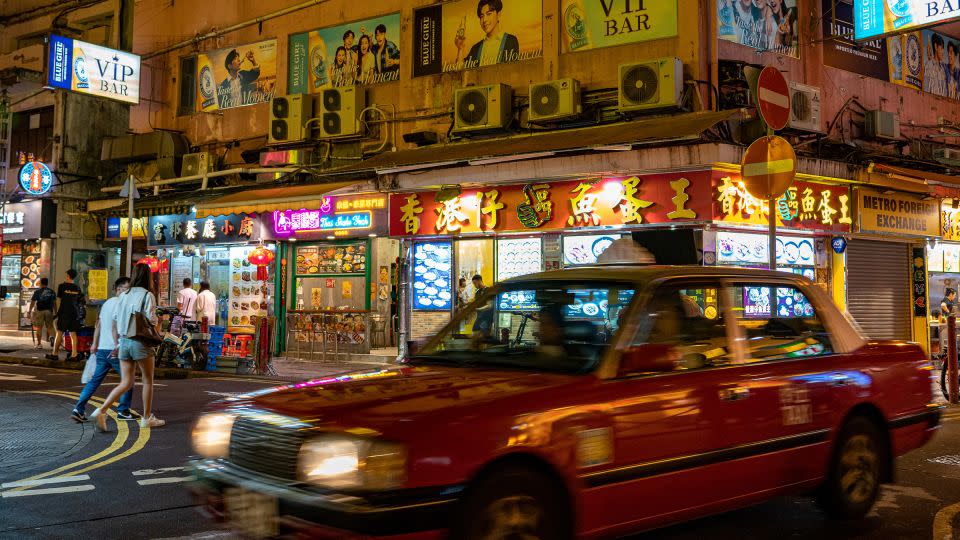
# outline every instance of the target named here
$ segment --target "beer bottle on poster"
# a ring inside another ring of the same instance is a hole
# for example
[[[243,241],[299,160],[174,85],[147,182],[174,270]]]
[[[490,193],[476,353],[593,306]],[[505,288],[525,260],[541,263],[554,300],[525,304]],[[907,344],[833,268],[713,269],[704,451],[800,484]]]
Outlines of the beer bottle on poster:
[[[217,93],[217,86],[212,63],[208,55],[201,54],[197,56],[198,62],[198,73],[197,80],[199,100],[199,108],[201,112],[215,111],[219,109],[219,103]]]
[[[582,49],[586,50],[592,48],[592,41],[587,22],[587,16],[581,0],[564,0],[562,9],[564,27],[568,40],[569,50],[574,51]]]

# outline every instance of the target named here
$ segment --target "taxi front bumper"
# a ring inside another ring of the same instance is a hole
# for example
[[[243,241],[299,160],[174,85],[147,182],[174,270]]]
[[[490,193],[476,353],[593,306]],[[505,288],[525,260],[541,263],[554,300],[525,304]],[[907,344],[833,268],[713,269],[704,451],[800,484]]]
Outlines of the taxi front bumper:
[[[385,497],[379,502],[350,495],[318,492],[301,483],[286,483],[282,480],[257,474],[235,466],[224,460],[209,459],[190,462],[187,467],[195,479],[189,486],[207,514],[218,520],[225,520],[224,495],[229,488],[237,488],[275,498],[278,506],[279,537],[344,538],[368,538],[423,539],[442,538],[458,496],[462,489],[458,487],[435,488],[407,492]]]

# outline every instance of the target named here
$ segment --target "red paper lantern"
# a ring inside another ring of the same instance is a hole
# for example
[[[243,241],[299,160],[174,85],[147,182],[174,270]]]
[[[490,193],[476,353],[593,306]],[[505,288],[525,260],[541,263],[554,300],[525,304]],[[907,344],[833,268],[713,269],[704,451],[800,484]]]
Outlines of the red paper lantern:
[[[160,272],[160,260],[155,257],[151,255],[147,255],[139,260],[136,264],[145,264],[149,266],[152,273]]]
[[[250,252],[248,256],[248,261],[257,267],[257,281],[264,281],[268,280],[267,266],[275,259],[274,253],[263,245],[259,245]]]

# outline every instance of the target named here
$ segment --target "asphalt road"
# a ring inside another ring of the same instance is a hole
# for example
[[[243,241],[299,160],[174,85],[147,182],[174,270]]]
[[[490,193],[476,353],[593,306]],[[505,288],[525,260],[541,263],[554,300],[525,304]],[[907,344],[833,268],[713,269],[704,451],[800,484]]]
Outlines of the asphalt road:
[[[254,379],[215,378],[158,381],[155,400],[157,415],[167,421],[166,427],[142,431],[136,423],[110,421],[111,434],[94,433],[91,424],[78,424],[67,418],[81,387],[78,372],[0,364],[0,523],[0,539],[62,538],[67,539],[165,539],[170,538],[227,539],[235,536],[199,514],[184,486],[187,477],[181,468],[190,455],[189,432],[191,421],[205,404],[226,395],[265,387],[273,383]],[[936,438],[925,447],[898,460],[898,484],[885,487],[882,498],[867,520],[854,523],[828,521],[810,500],[800,497],[782,498],[757,506],[638,535],[636,540],[737,539],[775,539],[792,538],[933,539],[935,519],[951,518],[951,506],[960,504],[960,411],[952,410]],[[118,379],[110,377],[98,394],[102,398]],[[136,393],[133,407],[139,410],[140,398]]]

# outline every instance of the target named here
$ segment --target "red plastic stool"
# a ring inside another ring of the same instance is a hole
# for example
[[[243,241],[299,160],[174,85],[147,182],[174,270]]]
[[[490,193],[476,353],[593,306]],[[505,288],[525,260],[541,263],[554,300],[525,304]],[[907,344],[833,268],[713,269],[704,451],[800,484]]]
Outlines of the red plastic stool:
[[[235,355],[242,358],[248,356],[249,352],[249,346],[253,340],[253,336],[249,335],[237,335],[234,340],[235,346],[237,350]]]

